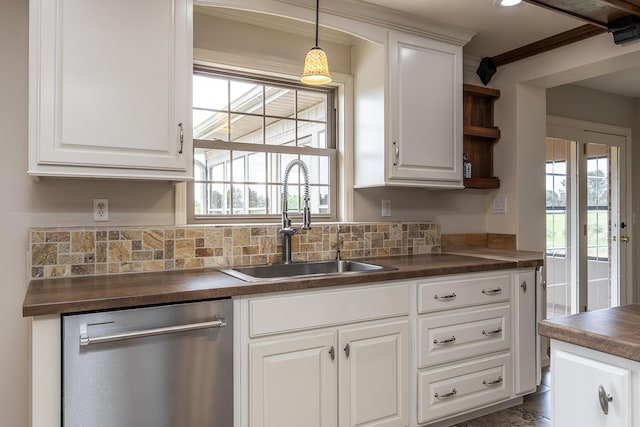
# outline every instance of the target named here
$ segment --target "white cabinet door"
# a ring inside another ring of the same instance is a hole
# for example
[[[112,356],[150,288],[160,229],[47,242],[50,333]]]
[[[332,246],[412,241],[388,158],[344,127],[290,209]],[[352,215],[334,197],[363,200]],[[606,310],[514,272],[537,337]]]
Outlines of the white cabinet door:
[[[536,293],[535,270],[518,272],[516,276],[516,283],[514,309],[515,330],[514,339],[515,391],[516,394],[522,394],[535,391],[537,384],[536,329]]]
[[[250,427],[331,427],[336,425],[336,416],[337,366],[335,342],[335,332],[325,332],[312,335],[301,336],[293,338],[282,338],[250,344],[249,351],[249,403],[250,407],[249,422]]]
[[[552,422],[554,427],[570,427],[574,426],[589,427],[630,427],[632,422],[632,409],[638,403],[633,401],[631,393],[631,370],[615,366],[571,353],[554,349],[552,353]],[[602,385],[605,402],[601,403],[599,389]],[[609,411],[605,415],[605,405]],[[610,395],[611,402],[606,401]]]
[[[187,178],[191,173],[191,113],[192,21],[191,0],[121,0],[99,1],[73,0],[30,0],[30,97],[29,174],[38,175],[174,179]]]
[[[353,426],[403,427],[408,425],[409,396],[408,371],[409,360],[408,321],[403,320],[372,324],[364,324],[339,330],[340,363],[339,368],[339,427]]]
[[[463,138],[462,115],[462,47],[434,40],[402,33],[390,32],[389,39],[390,140],[387,148],[390,154],[387,166],[392,180],[425,180],[451,187],[462,186],[462,144]]]

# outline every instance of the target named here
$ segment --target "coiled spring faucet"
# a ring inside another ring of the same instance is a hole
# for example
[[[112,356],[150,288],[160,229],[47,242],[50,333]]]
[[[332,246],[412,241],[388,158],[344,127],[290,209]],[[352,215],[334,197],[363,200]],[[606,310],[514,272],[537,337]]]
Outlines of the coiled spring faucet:
[[[292,263],[291,236],[297,233],[297,229],[291,226],[291,221],[288,214],[288,181],[289,175],[293,167],[297,165],[303,172],[305,184],[303,197],[304,203],[302,218],[303,222],[302,228],[305,230],[311,229],[311,216],[309,203],[310,199],[309,194],[309,171],[307,166],[302,160],[294,159],[287,166],[284,173],[282,199],[282,226],[280,233],[282,234],[283,262],[286,264]]]

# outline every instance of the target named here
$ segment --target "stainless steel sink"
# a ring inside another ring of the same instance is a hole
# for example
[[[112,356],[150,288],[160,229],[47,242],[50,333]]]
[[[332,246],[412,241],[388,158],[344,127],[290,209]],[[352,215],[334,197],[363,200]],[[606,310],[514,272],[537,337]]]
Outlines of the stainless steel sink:
[[[302,262],[286,264],[276,264],[240,267],[231,269],[221,270],[225,273],[245,281],[269,280],[273,280],[294,277],[304,277],[325,275],[362,273],[365,272],[373,272],[389,270],[394,270],[397,268],[367,263],[348,260],[333,260],[331,261],[309,262]]]

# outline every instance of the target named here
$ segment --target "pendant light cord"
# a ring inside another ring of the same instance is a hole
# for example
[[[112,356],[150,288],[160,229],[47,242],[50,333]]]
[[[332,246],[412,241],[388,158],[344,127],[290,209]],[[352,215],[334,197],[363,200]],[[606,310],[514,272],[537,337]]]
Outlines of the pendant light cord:
[[[316,0],[316,19],[315,38],[315,47],[319,47],[318,41],[319,42],[318,38],[319,18],[319,0]]]

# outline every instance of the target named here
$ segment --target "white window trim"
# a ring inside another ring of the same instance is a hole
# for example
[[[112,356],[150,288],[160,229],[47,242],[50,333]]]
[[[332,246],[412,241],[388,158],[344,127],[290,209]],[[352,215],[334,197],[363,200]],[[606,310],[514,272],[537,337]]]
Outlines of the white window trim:
[[[338,95],[336,105],[338,112],[336,131],[337,169],[337,183],[336,194],[337,198],[336,217],[338,221],[352,221],[354,209],[353,174],[353,104],[354,100],[353,77],[349,75],[332,71],[332,81],[331,86],[337,87]],[[203,49],[194,48],[194,64],[223,70],[250,73],[259,73],[263,75],[297,81],[302,70],[302,57],[301,64],[297,65],[247,57]],[[180,183],[176,185],[175,196],[175,224],[187,224],[187,202],[188,196],[185,183]],[[255,219],[262,222],[262,219]]]

